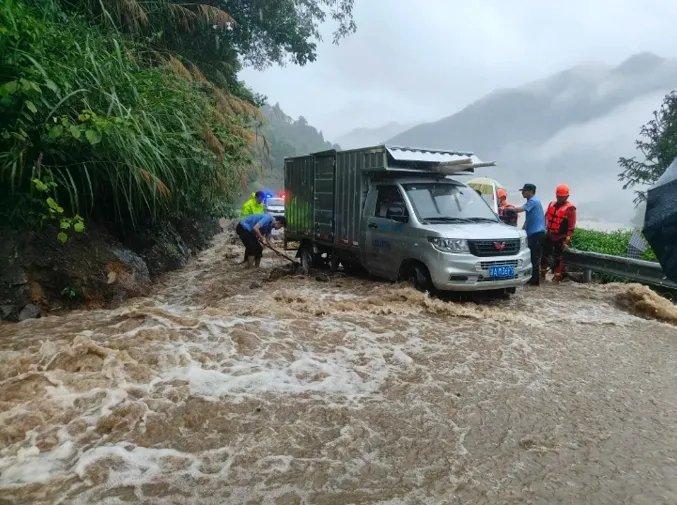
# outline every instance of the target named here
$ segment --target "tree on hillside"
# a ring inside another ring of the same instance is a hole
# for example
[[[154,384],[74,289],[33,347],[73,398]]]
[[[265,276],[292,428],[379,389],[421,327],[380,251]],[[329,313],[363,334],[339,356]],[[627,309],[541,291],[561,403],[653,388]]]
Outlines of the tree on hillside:
[[[335,43],[356,29],[352,14],[353,0],[95,0],[58,0],[72,10],[83,12],[104,24],[111,24],[116,28],[143,40],[160,53],[166,51],[178,55],[185,63],[194,64],[215,84],[237,91],[241,87],[236,80],[236,74],[242,64],[248,64],[261,68],[272,63],[282,64],[288,61],[302,65],[316,58],[317,42],[321,40],[319,26],[329,17],[338,25],[333,35]]]
[[[619,158],[619,164],[623,170],[619,175],[619,180],[624,182],[623,189],[640,185],[650,185],[658,179],[677,156],[677,92],[673,91],[666,96],[659,110],[653,112],[653,119],[641,127],[639,139],[634,143],[643,156],[644,160],[637,160],[635,156],[628,158],[623,157]],[[637,196],[634,202],[638,203],[646,199],[646,191],[635,191]]]

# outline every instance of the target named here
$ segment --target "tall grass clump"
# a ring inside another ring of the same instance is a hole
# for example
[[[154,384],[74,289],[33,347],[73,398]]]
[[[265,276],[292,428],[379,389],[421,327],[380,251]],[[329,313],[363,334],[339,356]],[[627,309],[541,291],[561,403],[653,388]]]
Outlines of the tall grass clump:
[[[14,226],[32,226],[35,207],[34,181],[43,181],[54,189],[54,198],[69,212],[122,226],[132,226],[189,212],[207,212],[237,195],[251,168],[250,147],[254,139],[248,126],[253,107],[205,80],[197,68],[166,53],[156,52],[113,31],[101,30],[81,16],[60,10],[56,3],[4,0],[0,15],[0,218]]]

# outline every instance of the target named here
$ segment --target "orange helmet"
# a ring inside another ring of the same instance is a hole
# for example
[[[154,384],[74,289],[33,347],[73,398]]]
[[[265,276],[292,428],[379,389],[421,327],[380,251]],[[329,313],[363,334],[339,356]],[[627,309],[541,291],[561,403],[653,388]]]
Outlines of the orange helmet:
[[[503,188],[498,188],[496,191],[498,199],[507,198],[507,191]]]
[[[569,196],[569,186],[566,184],[560,184],[556,186],[556,196],[559,197],[564,197]]]

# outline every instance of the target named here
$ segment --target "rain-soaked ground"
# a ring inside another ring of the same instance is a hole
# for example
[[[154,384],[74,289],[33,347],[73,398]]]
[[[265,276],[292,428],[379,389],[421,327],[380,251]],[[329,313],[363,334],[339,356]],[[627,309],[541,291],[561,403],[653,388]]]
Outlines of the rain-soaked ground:
[[[192,504],[579,504],[677,504],[677,326],[637,317],[616,305],[625,286],[550,285],[521,291],[510,299],[459,303],[433,299],[403,286],[336,275],[325,282],[291,275],[257,285],[280,262],[265,258],[263,273],[245,272],[237,263],[240,249],[222,234],[185,269],[168,275],[152,297],[131,300],[115,310],[81,311],[0,327],[0,503],[35,504],[161,503]]]

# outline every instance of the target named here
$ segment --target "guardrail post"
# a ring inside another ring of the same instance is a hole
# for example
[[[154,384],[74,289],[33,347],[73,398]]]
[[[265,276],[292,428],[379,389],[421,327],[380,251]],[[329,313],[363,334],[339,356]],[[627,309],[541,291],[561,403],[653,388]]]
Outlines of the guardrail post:
[[[590,283],[592,280],[592,270],[588,268],[585,268],[583,274],[583,282],[588,283]]]

